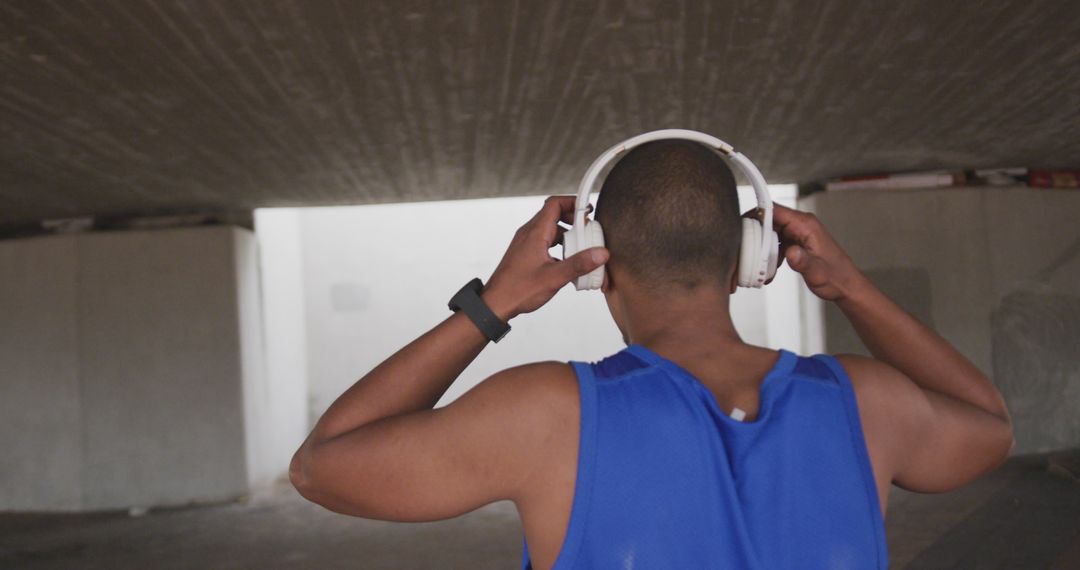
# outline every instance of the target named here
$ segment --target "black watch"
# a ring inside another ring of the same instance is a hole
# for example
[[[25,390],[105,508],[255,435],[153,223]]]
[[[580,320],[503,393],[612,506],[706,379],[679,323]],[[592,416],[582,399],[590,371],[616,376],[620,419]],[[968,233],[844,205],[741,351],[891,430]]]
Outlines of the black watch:
[[[510,331],[511,327],[492,312],[485,302],[481,299],[480,294],[483,288],[483,282],[478,278],[474,278],[459,290],[449,301],[448,306],[454,313],[462,309],[488,339],[497,343]]]

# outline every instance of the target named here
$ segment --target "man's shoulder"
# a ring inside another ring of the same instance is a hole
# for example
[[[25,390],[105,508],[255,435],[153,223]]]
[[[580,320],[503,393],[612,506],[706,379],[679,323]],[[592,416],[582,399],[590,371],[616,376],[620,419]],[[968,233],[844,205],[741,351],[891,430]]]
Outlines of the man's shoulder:
[[[903,373],[887,363],[865,356],[849,354],[840,354],[835,356],[849,376],[855,393],[865,437],[868,443],[876,472],[882,469],[891,470],[895,456],[906,453],[906,449],[914,443],[908,436],[917,432],[919,419],[927,398],[919,387]]]
[[[503,370],[489,378],[474,390],[484,394],[479,401],[482,410],[488,410],[498,417],[497,438],[514,442],[514,447],[525,453],[507,455],[506,460],[528,466],[527,471],[551,475],[556,467],[573,459],[580,421],[580,407],[578,386],[574,369],[568,363],[548,361],[531,363]]]
[[[900,401],[913,390],[918,390],[917,386],[904,374],[889,364],[870,357],[854,354],[837,354],[833,357],[839,362],[849,377],[861,407],[865,404],[877,406],[890,406],[896,404],[899,397]]]
[[[559,386],[576,382],[576,375],[571,365],[567,362],[553,361],[539,361],[520,365],[508,368],[492,376],[491,380],[510,384],[514,384],[526,389],[535,388],[550,388],[554,386]]]
[[[490,377],[479,388],[487,392],[489,399],[498,404],[512,407],[524,411],[535,410],[543,414],[550,414],[554,411],[560,412],[555,416],[561,416],[567,409],[576,412],[578,396],[577,378],[572,366],[565,362],[551,361],[543,361],[525,364],[506,369]],[[536,421],[541,421],[544,416],[536,416]]]
[[[906,375],[888,363],[866,356],[851,354],[838,354],[834,356],[846,371],[853,387],[861,414],[868,422],[892,424],[895,429],[897,423],[904,420],[911,408],[918,406],[925,398],[921,389]]]
[[[835,354],[836,359],[847,372],[859,407],[859,414],[867,447],[878,484],[878,492],[883,505],[886,501],[882,494],[895,474],[897,462],[906,457],[913,445],[919,445],[918,438],[912,436],[918,433],[920,413],[926,398],[917,384],[911,380],[901,371],[879,359],[857,354]]]

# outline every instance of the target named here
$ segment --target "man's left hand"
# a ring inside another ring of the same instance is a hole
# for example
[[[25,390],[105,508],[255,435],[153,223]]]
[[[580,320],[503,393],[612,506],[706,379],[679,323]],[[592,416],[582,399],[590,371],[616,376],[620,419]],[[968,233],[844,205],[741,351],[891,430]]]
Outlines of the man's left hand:
[[[540,211],[517,231],[501,261],[485,287],[482,296],[492,309],[501,319],[508,320],[519,314],[535,311],[548,302],[564,285],[604,264],[609,257],[609,252],[603,247],[588,248],[563,261],[550,257],[548,249],[562,242],[562,235],[566,230],[558,226],[558,222],[573,223],[575,196],[550,196]]]

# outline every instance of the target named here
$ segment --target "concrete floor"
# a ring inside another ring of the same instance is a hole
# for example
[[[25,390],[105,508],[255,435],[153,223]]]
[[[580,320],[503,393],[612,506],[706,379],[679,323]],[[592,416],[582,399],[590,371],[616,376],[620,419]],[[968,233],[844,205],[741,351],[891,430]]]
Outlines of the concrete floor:
[[[455,520],[422,524],[381,523],[336,515],[306,502],[285,487],[250,503],[162,510],[135,517],[122,513],[66,515],[0,514],[0,568],[38,569],[59,568],[221,568],[359,568],[370,569],[435,568],[504,569],[518,566],[520,553],[520,529],[512,504],[497,503]],[[1006,466],[963,489],[940,495],[920,495],[894,490],[887,524],[892,567],[912,569],[959,568],[1080,569],[1080,451],[1071,453],[1013,458]]]

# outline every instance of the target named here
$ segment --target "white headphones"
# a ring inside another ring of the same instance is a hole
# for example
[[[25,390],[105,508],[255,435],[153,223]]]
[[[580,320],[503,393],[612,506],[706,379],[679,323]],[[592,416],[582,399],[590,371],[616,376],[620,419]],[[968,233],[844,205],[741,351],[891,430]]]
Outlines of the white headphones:
[[[578,252],[593,247],[605,246],[601,223],[586,218],[590,194],[602,170],[610,163],[637,146],[653,141],[670,139],[694,141],[705,145],[736,166],[753,185],[759,208],[763,210],[762,220],[742,218],[742,241],[738,264],[738,284],[743,287],[760,288],[776,274],[779,240],[776,232],[772,230],[773,206],[765,179],[754,164],[730,145],[712,136],[696,131],[681,129],[663,129],[638,135],[611,147],[593,162],[580,183],[575,208],[574,225],[564,235],[563,259],[568,258]],[[602,266],[575,280],[576,290],[600,289],[605,271]]]

